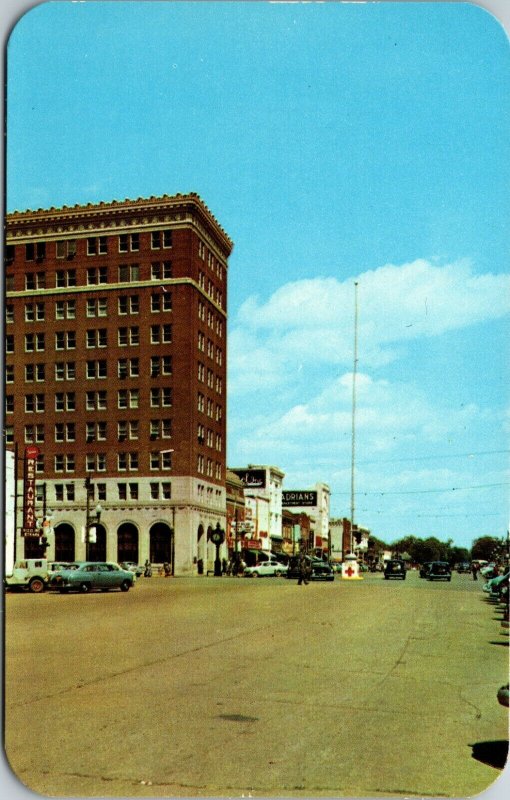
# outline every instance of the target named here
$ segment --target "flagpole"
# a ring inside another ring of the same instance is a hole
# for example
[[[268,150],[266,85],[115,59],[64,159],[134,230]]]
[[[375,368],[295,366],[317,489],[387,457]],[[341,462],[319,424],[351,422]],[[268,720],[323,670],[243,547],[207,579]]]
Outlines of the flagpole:
[[[351,507],[350,546],[350,552],[353,553],[353,530],[355,519],[355,444],[356,422],[356,386],[358,355],[358,282],[354,283],[355,292],[354,305],[355,305],[354,322],[354,348],[353,365],[352,388],[352,417],[351,440]]]

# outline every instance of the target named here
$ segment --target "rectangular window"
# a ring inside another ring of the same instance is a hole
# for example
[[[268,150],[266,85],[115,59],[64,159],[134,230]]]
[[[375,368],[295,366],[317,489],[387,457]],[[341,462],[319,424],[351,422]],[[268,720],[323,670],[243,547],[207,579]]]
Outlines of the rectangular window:
[[[130,234],[119,234],[119,252],[123,253],[129,250],[133,251],[139,251],[140,248],[139,243],[139,233],[134,233]]]

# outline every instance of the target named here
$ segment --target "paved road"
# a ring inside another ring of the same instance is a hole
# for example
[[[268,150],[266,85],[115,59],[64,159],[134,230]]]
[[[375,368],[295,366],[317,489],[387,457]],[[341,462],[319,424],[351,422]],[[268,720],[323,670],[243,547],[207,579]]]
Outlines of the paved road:
[[[360,581],[300,586],[284,579],[188,578],[139,580],[133,592],[66,596],[12,594],[6,595],[6,750],[13,769],[24,783],[41,794],[72,796],[166,797],[170,796],[283,797],[471,796],[487,789],[500,774],[500,769],[473,757],[473,747],[508,739],[506,710],[497,703],[496,691],[508,678],[508,636],[499,623],[499,613],[469,576],[454,576],[451,583],[428,583],[412,573],[405,582],[384,581],[378,573]],[[498,744],[487,748],[493,763]]]

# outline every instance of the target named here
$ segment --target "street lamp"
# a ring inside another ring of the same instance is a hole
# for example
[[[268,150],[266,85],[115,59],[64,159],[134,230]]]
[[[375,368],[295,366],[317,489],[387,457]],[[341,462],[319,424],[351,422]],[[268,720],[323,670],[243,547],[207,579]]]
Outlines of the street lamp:
[[[91,480],[88,476],[85,481],[86,495],[86,520],[84,536],[85,542],[85,560],[89,561],[89,544],[91,540],[90,535],[90,529],[93,523],[99,523],[101,518],[102,508],[99,502],[97,504],[95,510],[95,515],[93,518],[91,514],[90,504],[92,493],[93,495]]]

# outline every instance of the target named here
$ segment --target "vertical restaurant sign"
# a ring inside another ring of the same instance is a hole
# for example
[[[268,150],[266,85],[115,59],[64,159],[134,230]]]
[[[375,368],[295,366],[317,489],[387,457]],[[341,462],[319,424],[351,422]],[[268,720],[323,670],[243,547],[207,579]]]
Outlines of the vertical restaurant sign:
[[[36,462],[40,451],[37,446],[32,445],[25,448],[24,469],[24,492],[23,515],[23,536],[38,536],[38,532],[36,528],[35,501]]]

